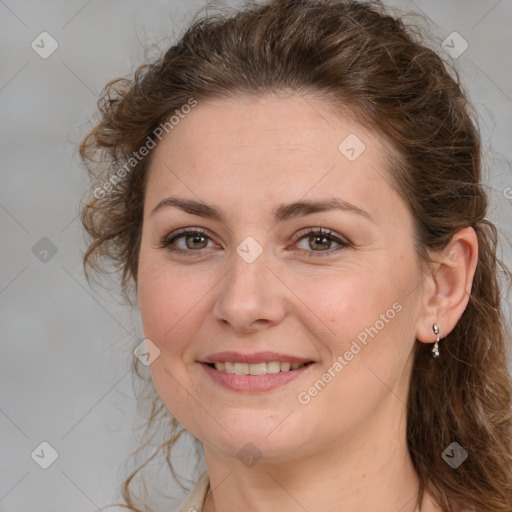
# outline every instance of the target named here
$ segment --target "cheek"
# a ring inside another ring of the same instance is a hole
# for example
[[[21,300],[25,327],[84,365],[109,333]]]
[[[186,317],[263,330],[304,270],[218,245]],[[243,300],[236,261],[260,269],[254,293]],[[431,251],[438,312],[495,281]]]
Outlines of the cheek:
[[[333,370],[336,375],[343,373],[344,377],[336,380],[335,389],[340,385],[347,386],[346,391],[355,392],[365,387],[370,394],[373,387],[381,385],[369,370],[373,370],[386,382],[392,383],[405,364],[413,342],[413,317],[415,294],[411,292],[418,277],[413,262],[401,260],[400,279],[396,279],[396,266],[390,256],[379,265],[351,266],[333,276],[313,280],[309,279],[297,280],[294,285],[298,296],[306,297],[312,311],[307,315],[312,318],[309,328],[320,342],[324,370],[331,368],[334,363],[338,361],[337,371]]]
[[[316,377],[303,389],[299,400],[311,400],[312,406],[308,411],[320,410],[327,404],[339,404],[340,408],[332,412],[338,423],[334,430],[345,424],[348,429],[352,422],[369,415],[388,394],[391,388],[398,395],[402,393],[401,386],[403,371],[413,343],[411,306],[413,298],[404,282],[414,279],[412,268],[404,266],[400,269],[405,281],[397,282],[390,271],[367,269],[363,272],[348,273],[332,282],[325,293],[320,293],[319,287],[304,283],[304,294],[308,289],[308,303],[314,304],[315,313],[321,318],[327,320],[328,331],[317,321],[317,330],[315,334],[323,351],[321,375]],[[318,379],[327,384],[318,384]]]
[[[196,277],[192,277],[176,268],[172,271],[170,266],[160,262],[142,261],[140,267],[138,289],[138,300],[145,337],[150,339],[158,346],[161,351],[177,353],[183,351],[187,341],[182,334],[186,332],[190,336],[190,329],[194,324],[194,316],[200,308],[200,293],[205,294],[204,282],[199,291],[196,287],[200,285]]]
[[[190,378],[189,372],[195,359],[192,350],[191,340],[200,328],[199,318],[205,314],[199,310],[201,306],[200,296],[205,294],[204,284],[197,279],[175,269],[172,272],[169,266],[161,262],[142,259],[139,269],[138,297],[141,316],[145,337],[149,339],[158,347],[160,354],[148,368],[155,388],[165,405],[182,425],[194,434],[198,424],[207,420],[202,417],[197,418],[189,411],[197,411],[197,399],[199,395],[194,388],[194,380]]]
[[[317,332],[322,332],[342,341],[353,337],[380,319],[380,315],[391,309],[389,316],[394,316],[393,304],[400,301],[404,294],[394,278],[389,268],[383,269],[373,265],[365,268],[353,266],[341,270],[334,274],[296,279],[291,286],[298,297],[303,298],[306,306],[305,311],[309,310],[307,316],[315,321]]]

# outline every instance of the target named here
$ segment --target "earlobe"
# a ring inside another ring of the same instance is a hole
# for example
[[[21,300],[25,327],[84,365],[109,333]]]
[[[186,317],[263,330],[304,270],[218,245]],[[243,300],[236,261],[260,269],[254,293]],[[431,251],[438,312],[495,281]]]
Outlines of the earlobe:
[[[430,277],[432,286],[425,288],[425,303],[424,313],[417,328],[416,337],[419,341],[427,343],[435,343],[438,336],[442,339],[452,331],[466,308],[469,300],[478,259],[478,240],[475,230],[471,227],[466,227],[455,233],[449,243],[443,251],[432,255],[432,259],[435,264],[435,268]],[[438,335],[435,332],[434,324],[437,325]]]

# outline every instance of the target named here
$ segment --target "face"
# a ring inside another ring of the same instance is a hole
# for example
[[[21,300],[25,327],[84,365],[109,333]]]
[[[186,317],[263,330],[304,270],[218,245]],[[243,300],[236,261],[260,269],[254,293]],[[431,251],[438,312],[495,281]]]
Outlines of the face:
[[[283,460],[329,450],[379,425],[383,432],[395,423],[405,407],[416,324],[421,313],[421,273],[413,249],[413,220],[405,203],[391,187],[384,154],[390,150],[383,139],[348,118],[341,117],[327,104],[295,96],[280,99],[267,97],[201,102],[164,137],[153,153],[147,184],[138,275],[138,298],[145,335],[160,352],[149,368],[157,390],[169,410],[188,431],[221,454],[234,456],[249,441],[269,460]],[[286,373],[286,360],[309,363]],[[227,351],[216,358],[229,363],[219,370],[206,364]],[[247,371],[254,373],[281,371],[264,375],[236,375]],[[252,355],[254,365],[243,364]]]

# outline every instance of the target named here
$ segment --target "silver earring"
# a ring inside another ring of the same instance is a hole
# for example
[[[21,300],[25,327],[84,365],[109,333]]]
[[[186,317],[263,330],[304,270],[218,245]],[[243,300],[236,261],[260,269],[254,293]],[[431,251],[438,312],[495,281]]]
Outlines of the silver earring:
[[[432,353],[435,358],[439,357],[439,348],[438,344],[440,340],[439,335],[439,328],[437,324],[433,324],[433,331],[437,338],[435,343],[432,349]]]

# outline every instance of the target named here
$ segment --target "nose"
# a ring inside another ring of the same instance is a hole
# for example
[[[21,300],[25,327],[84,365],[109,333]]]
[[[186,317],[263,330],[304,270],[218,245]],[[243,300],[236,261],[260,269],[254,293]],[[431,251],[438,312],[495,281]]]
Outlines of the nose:
[[[249,333],[268,328],[279,323],[286,314],[286,288],[270,267],[265,251],[254,261],[249,263],[234,251],[231,268],[220,282],[219,289],[214,308],[214,315],[216,320],[240,332]]]

